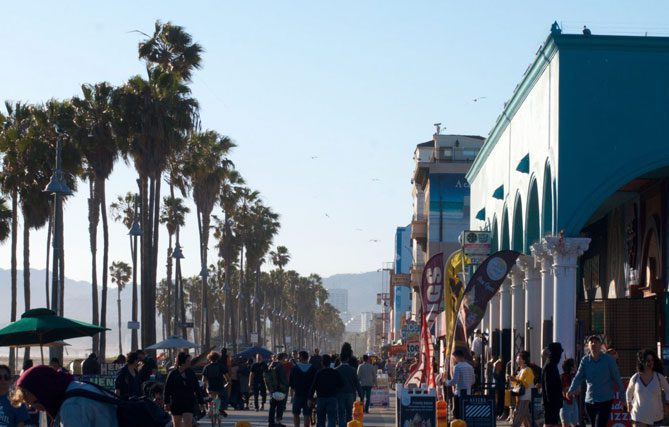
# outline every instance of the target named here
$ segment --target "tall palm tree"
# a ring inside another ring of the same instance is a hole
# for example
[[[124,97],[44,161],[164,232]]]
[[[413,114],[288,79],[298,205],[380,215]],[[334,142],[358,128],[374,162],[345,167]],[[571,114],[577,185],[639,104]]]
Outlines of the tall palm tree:
[[[12,213],[11,209],[7,206],[7,202],[5,198],[0,197],[0,243],[4,242],[10,235],[12,218]]]
[[[112,104],[114,88],[105,81],[94,85],[86,84],[81,86],[83,98],[75,97],[71,100],[74,108],[75,137],[84,158],[88,171],[90,195],[89,200],[89,234],[92,263],[92,281],[93,323],[98,325],[97,270],[97,234],[98,220],[102,215],[103,238],[102,288],[100,310],[100,325],[106,328],[107,279],[109,242],[105,184],[112,171],[119,154],[119,150],[113,131],[113,125],[116,115]],[[93,346],[103,360],[106,353],[106,332],[93,336]]]
[[[13,103],[5,102],[5,108],[8,114],[3,117],[3,124],[0,130],[0,151],[3,155],[2,160],[2,169],[0,173],[0,190],[11,197],[11,210],[12,214],[11,229],[11,299],[10,322],[16,321],[17,315],[17,271],[18,261],[17,257],[19,197],[18,193],[19,185],[23,172],[18,153],[18,148],[26,136],[31,120],[30,106],[20,102]],[[15,349],[11,347],[9,355],[9,364],[13,369],[16,365],[15,356]]]
[[[278,294],[277,302],[279,306],[278,310],[281,311],[283,290],[284,290],[284,269],[290,260],[290,255],[287,248],[284,246],[277,246],[276,250],[270,252],[270,255],[273,265],[278,268]],[[281,313],[277,313],[273,316],[272,323],[277,323],[277,333],[281,334],[282,342],[285,346],[285,325],[284,321],[281,317]],[[273,329],[273,335],[275,335],[274,327]]]
[[[123,354],[122,342],[121,301],[121,293],[131,278],[132,268],[127,263],[120,261],[114,261],[110,267],[110,275],[113,283],[115,283],[117,287],[117,298],[118,320],[118,330],[119,354]]]
[[[210,232],[211,214],[216,203],[221,187],[225,180],[227,172],[233,165],[227,157],[230,150],[235,146],[229,138],[219,135],[216,131],[195,132],[188,141],[188,147],[184,154],[184,174],[189,178],[193,193],[196,208],[200,245],[200,252],[202,288],[201,297],[202,310],[201,335],[203,348],[210,348],[210,316],[207,303],[207,295],[208,259],[207,254]]]

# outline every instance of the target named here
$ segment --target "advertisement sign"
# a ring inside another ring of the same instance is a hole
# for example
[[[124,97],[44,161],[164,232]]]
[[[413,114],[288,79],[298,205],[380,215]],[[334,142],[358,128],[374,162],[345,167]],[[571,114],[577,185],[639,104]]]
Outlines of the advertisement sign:
[[[416,321],[408,320],[402,330],[401,329],[402,339],[406,346],[406,352],[409,357],[416,357],[419,351],[420,339],[420,326]]]
[[[115,381],[119,371],[123,368],[124,364],[102,363],[100,366],[100,375],[87,375],[79,377],[84,381],[87,381],[98,385],[104,388],[109,391],[114,392],[115,388]]]
[[[630,415],[626,410],[620,399],[613,399],[612,406],[608,422],[607,423],[607,427],[632,427],[632,421]],[[627,389],[629,382],[629,378],[625,378],[622,380],[623,384],[623,390]]]
[[[385,408],[389,407],[390,396],[389,391],[387,386],[374,386],[371,391],[370,404],[371,407],[381,407]]]
[[[460,397],[460,412],[464,420],[468,426],[487,427],[492,427],[496,426],[495,409],[495,400],[494,396],[468,396],[470,395]]]
[[[391,345],[389,348],[388,353],[390,356],[397,355],[402,355],[406,353],[407,351],[407,347],[404,343],[399,345]]]
[[[461,244],[465,255],[471,259],[471,263],[475,264],[479,264],[491,253],[491,232],[487,231],[463,231],[460,237]]]
[[[432,328],[437,317],[441,309],[443,298],[443,253],[438,253],[430,258],[424,267],[421,284],[421,307],[426,319],[428,329]]]
[[[398,384],[397,389],[396,421],[395,425],[401,427],[436,427],[436,389],[429,390],[422,388],[413,388],[407,389]]]

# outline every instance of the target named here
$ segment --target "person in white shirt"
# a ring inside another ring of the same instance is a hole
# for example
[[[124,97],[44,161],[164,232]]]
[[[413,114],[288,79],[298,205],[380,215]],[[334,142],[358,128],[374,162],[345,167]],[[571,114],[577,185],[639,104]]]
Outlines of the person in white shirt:
[[[637,368],[638,372],[633,375],[630,380],[626,392],[626,396],[632,421],[634,426],[653,426],[662,421],[664,417],[664,411],[662,399],[662,391],[664,391],[665,400],[664,405],[669,405],[669,385],[664,375],[658,371],[660,365],[658,357],[653,350],[648,349],[638,352],[638,364]]]
[[[467,395],[471,394],[471,388],[475,382],[475,371],[471,364],[466,361],[464,351],[460,349],[456,349],[452,354],[455,362],[452,379],[446,381],[446,386],[452,386],[454,394],[453,405],[453,412],[456,419],[460,419],[460,397],[466,393]]]
[[[471,344],[471,351],[472,351],[476,354],[477,358],[481,358],[483,354],[483,337],[480,329],[476,329],[474,337]]]

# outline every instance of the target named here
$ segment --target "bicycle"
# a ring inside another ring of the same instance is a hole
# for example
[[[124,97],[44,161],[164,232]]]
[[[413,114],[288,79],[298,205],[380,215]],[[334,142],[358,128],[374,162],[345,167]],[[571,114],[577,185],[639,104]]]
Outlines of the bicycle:
[[[212,427],[221,427],[221,416],[219,412],[219,409],[221,401],[218,393],[214,392],[209,392],[209,397],[207,407],[207,414],[210,419]]]

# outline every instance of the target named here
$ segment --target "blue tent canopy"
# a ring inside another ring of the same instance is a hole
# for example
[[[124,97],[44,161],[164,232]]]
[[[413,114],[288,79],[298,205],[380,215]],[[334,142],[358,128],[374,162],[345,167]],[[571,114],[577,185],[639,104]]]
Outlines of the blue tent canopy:
[[[242,358],[251,359],[255,358],[256,354],[260,354],[265,360],[269,360],[274,353],[264,348],[257,346],[253,346],[235,355],[236,358]]]

